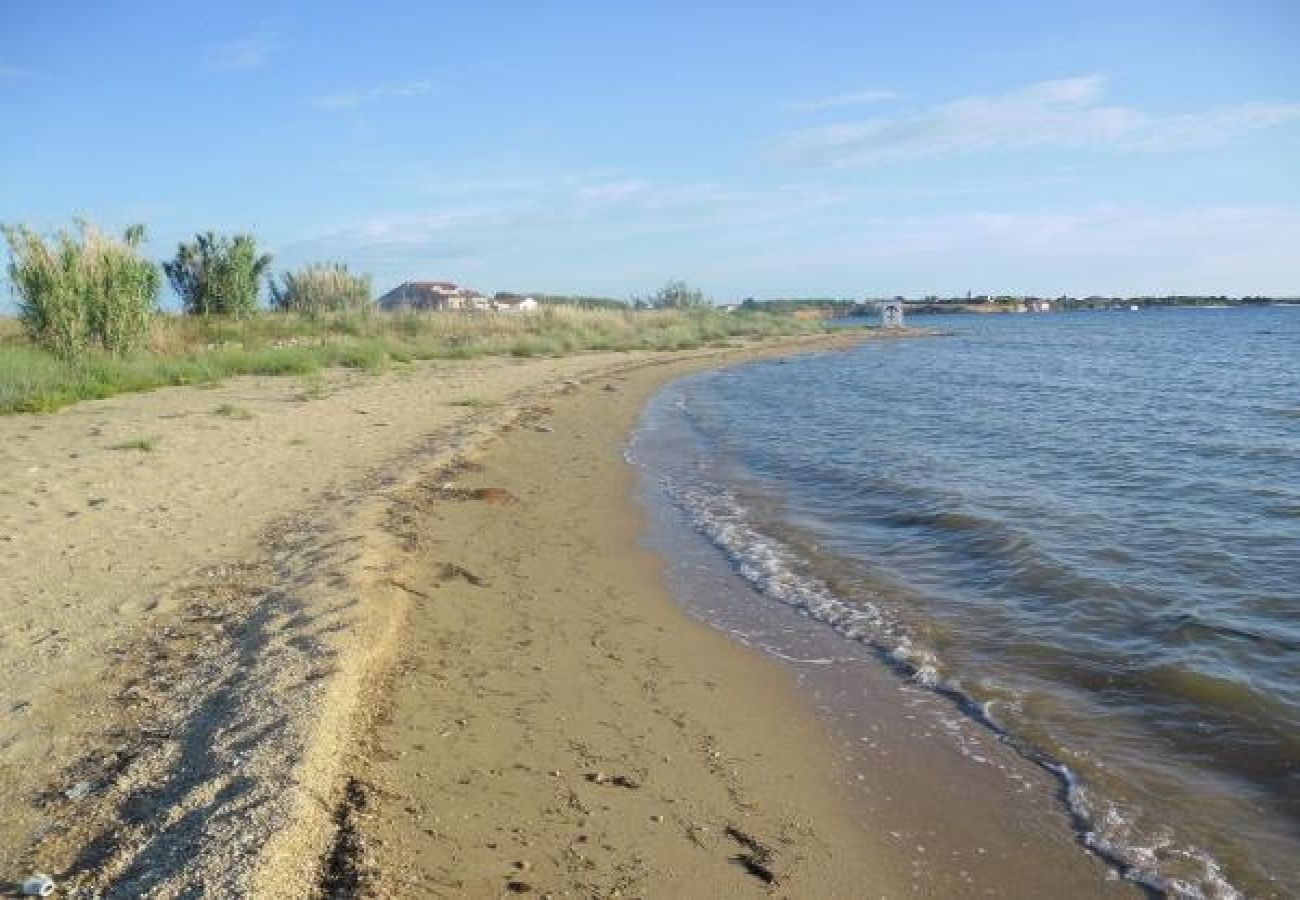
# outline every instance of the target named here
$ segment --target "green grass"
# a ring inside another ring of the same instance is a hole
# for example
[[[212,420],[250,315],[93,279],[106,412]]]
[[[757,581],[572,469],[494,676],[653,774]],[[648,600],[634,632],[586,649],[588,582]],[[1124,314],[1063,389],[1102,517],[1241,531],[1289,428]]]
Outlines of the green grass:
[[[335,366],[375,373],[418,360],[467,359],[484,356],[544,357],[587,351],[674,351],[723,344],[735,339],[821,332],[821,324],[773,314],[665,310],[641,312],[553,307],[534,314],[379,313],[308,317],[289,313],[265,313],[243,320],[160,315],[153,323],[146,351],[121,356],[91,352],[78,359],[61,358],[30,343],[11,324],[0,319],[0,414],[51,411],[81,401],[175,385],[208,385],[238,375],[298,376],[304,380],[303,400],[328,396],[322,371]]]
[[[160,440],[158,437],[142,437],[114,445],[109,449],[118,450],[133,450],[141,452],[151,452],[156,449]]]

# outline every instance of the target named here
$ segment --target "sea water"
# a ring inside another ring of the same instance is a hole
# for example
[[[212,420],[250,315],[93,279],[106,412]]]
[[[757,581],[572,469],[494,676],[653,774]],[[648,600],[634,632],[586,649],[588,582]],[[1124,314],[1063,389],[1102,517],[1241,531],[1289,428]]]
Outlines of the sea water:
[[[754,601],[799,609],[811,626],[873,648],[901,677],[935,690],[1058,775],[1085,845],[1134,879],[1184,896],[1300,896],[1300,307],[1272,307],[926,318],[949,334],[750,364],[694,376],[668,386],[650,404],[630,450],[655,495],[678,512],[753,589]]]

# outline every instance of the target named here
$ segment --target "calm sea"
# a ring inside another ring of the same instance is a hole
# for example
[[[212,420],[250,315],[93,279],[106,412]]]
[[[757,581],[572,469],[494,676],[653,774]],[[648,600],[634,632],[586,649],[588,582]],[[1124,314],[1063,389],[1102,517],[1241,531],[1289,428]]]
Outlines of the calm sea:
[[[911,323],[951,330],[947,336],[863,345],[856,350],[759,363],[689,378],[666,388],[649,407],[632,452],[659,490],[769,602],[799,607],[813,624],[877,648],[904,676],[947,693],[1029,755],[1059,771],[1089,844],[1142,880],[1191,896],[1300,896],[1300,307],[919,318]]]

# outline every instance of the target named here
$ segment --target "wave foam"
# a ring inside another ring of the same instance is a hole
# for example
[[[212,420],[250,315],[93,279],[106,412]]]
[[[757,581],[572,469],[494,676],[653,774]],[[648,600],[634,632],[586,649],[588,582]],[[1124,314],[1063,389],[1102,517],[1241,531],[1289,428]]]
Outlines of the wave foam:
[[[1006,727],[991,714],[992,702],[980,703],[943,675],[940,659],[918,643],[906,626],[877,605],[867,601],[851,602],[837,595],[820,579],[799,573],[799,557],[779,541],[761,532],[749,521],[744,508],[730,492],[716,488],[686,487],[661,477],[660,485],[671,501],[685,512],[693,527],[726,554],[738,573],[762,594],[794,608],[845,636],[877,649],[914,682],[947,695],[959,703],[967,713],[1003,737],[1009,737]],[[1194,848],[1173,847],[1170,838],[1138,834],[1133,818],[1112,802],[1098,802],[1070,769],[1037,750],[1018,748],[1026,757],[1055,775],[1064,787],[1066,803],[1076,821],[1081,841],[1088,849],[1117,868],[1124,878],[1170,896],[1190,900],[1239,900],[1243,895],[1226,879],[1214,858]],[[1201,874],[1194,880],[1164,876],[1160,860],[1174,857],[1194,864]]]

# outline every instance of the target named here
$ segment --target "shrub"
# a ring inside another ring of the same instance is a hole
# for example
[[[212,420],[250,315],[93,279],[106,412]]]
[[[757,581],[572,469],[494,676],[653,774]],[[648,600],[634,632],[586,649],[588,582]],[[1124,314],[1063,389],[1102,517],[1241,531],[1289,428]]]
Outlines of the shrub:
[[[238,318],[245,317],[256,311],[258,304],[259,282],[271,263],[270,254],[258,254],[254,238],[249,235],[221,236],[210,231],[196,236],[193,242],[179,244],[175,258],[162,264],[167,276],[182,301],[185,312],[192,315],[227,315]]]
[[[145,234],[143,226],[130,226],[119,240],[105,235],[91,224],[78,221],[78,234],[61,231],[51,242],[24,226],[2,228],[13,258],[7,270],[18,299],[19,318],[25,332],[36,343],[63,357],[76,357],[95,347],[121,356],[143,346],[156,308],[160,277],[155,266],[137,254]]]
[[[369,275],[355,275],[349,272],[346,265],[317,263],[304,266],[297,271],[283,273],[279,283],[272,279],[270,285],[272,306],[278,310],[316,316],[326,313],[368,311],[371,301],[371,280]]]

